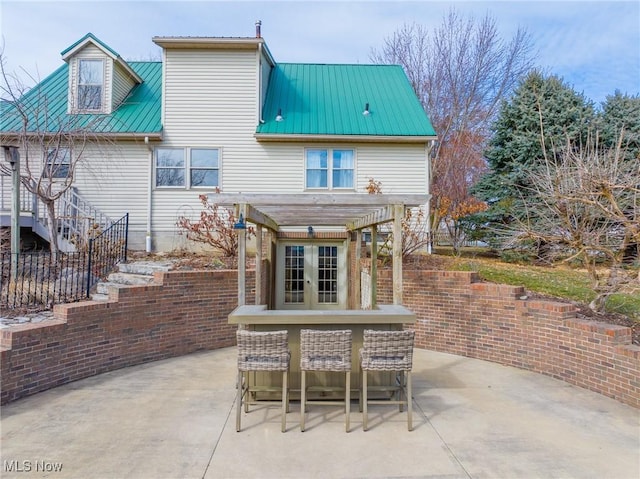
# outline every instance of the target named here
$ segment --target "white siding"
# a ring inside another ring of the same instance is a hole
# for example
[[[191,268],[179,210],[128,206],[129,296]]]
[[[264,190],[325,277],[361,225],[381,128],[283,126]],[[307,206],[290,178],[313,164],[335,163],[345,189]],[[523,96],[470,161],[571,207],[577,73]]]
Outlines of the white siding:
[[[305,147],[354,149],[356,157],[356,191],[360,193],[365,192],[370,177],[382,182],[383,192],[390,194],[404,193],[411,194],[422,194],[427,192],[427,165],[424,145],[397,145],[361,143],[256,143],[254,151],[249,155],[234,159],[234,165],[229,165],[228,149],[225,149],[224,159],[225,165],[225,178],[224,191],[235,192],[239,191],[260,193],[267,192],[300,193],[304,191],[305,173]]]
[[[245,158],[256,158],[259,154],[258,144],[253,137],[256,128],[258,111],[257,70],[258,65],[256,51],[166,50],[165,54],[164,101],[164,125],[162,147],[188,147],[221,148],[220,167],[221,188],[225,191],[241,191],[245,184],[246,165],[253,163]],[[163,244],[170,248],[184,246],[184,238],[176,234],[176,222],[178,217],[184,215],[198,215],[201,208],[198,196],[211,190],[177,188],[165,189],[160,188],[153,191],[153,213],[154,235],[158,245]]]
[[[111,106],[115,111],[118,107],[126,97],[135,85],[135,83],[123,68],[115,64],[112,87],[113,94],[112,95],[112,102]]]
[[[133,249],[144,249],[147,226],[147,202],[149,182],[149,176],[150,154],[144,142],[140,141],[119,142],[115,144],[104,144],[87,150],[85,154],[86,159],[77,171],[75,185],[78,189],[80,194],[88,200],[96,207],[113,219],[118,219],[129,212],[129,246]]]
[[[78,161],[74,186],[78,188],[78,192],[95,207],[113,219],[118,219],[126,213],[130,213],[129,222],[129,246],[133,249],[144,249],[145,245],[147,214],[147,201],[149,177],[150,154],[144,142],[142,140],[114,143],[102,142],[98,145],[85,145],[82,160]],[[35,144],[29,148],[28,158],[31,170],[36,176],[41,169],[43,162],[41,145]],[[10,199],[11,181],[10,177],[2,177],[2,206],[10,209]],[[26,153],[21,151],[21,166],[26,167]]]
[[[166,54],[165,79],[165,116],[164,133],[165,143],[177,146],[211,144],[232,144],[241,147],[252,143],[256,126],[257,110],[257,71],[256,52],[226,52],[202,50],[168,50]]]
[[[258,142],[254,139],[260,102],[257,51],[232,51],[169,49],[164,52],[163,141],[154,146],[165,147],[181,147],[220,148],[220,175],[222,191],[230,193],[304,193],[305,168],[304,147],[353,148],[356,152],[356,191],[363,194],[370,177],[381,182],[384,193],[426,193],[426,158],[424,145],[349,143]],[[176,221],[181,216],[197,218],[201,210],[199,195],[213,190],[177,188],[154,188],[152,194],[152,219],[154,247],[160,250],[192,246],[177,232]],[[128,190],[138,188],[136,200],[126,201],[126,205],[134,205],[146,198],[146,189],[149,179],[144,167],[135,174],[127,173]],[[144,214],[137,213],[138,220],[132,220],[132,232],[144,229]],[[263,60],[262,85],[266,87],[269,67],[267,62]]]
[[[269,79],[272,67],[265,55],[263,50],[262,58],[260,58],[261,70],[261,76],[260,83],[261,81],[260,104],[261,109],[264,105],[264,104],[268,87]]]
[[[364,144],[358,146],[356,158],[357,166],[357,187],[359,192],[365,191],[370,178],[381,182],[382,192],[386,194],[425,194],[427,190],[427,163],[425,145],[421,144],[409,145],[391,144]]]

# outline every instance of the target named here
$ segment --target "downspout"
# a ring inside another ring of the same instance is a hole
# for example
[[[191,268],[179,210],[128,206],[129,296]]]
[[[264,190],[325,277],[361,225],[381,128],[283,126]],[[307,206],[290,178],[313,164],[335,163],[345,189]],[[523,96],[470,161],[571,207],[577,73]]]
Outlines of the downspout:
[[[151,234],[152,228],[152,202],[153,180],[153,149],[149,143],[149,137],[145,135],[144,142],[149,152],[149,173],[148,177],[149,179],[147,199],[147,216],[146,227],[147,231],[146,235],[145,246],[146,246],[145,250],[148,254],[152,252],[152,238]]]

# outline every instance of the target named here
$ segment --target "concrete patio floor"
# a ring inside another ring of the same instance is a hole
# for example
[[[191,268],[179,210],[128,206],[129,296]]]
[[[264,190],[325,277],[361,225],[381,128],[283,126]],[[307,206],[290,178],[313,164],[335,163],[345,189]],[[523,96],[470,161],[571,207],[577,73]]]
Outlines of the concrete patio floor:
[[[544,376],[487,362],[424,350],[414,351],[414,432],[406,430],[406,415],[392,406],[370,406],[370,430],[364,433],[356,401],[352,404],[351,433],[344,433],[344,417],[338,406],[311,406],[304,434],[299,431],[299,403],[292,403],[287,432],[281,433],[278,407],[259,407],[243,417],[243,432],[235,432],[235,348],[226,348],[127,368],[69,384],[5,405],[1,412],[1,477],[104,478],[207,478],[554,478],[637,479],[640,475],[640,411],[600,395]]]

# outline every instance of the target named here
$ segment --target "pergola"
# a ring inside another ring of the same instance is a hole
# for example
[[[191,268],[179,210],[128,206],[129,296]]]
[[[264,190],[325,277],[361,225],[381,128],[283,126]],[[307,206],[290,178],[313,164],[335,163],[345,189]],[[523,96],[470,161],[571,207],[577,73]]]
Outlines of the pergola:
[[[305,231],[310,227],[340,228],[348,232],[355,232],[357,244],[361,244],[363,229],[371,229],[371,307],[376,307],[377,253],[378,226],[392,221],[393,238],[400,238],[402,234],[402,222],[406,209],[426,205],[431,195],[423,194],[410,194],[406,195],[390,194],[239,194],[220,193],[211,196],[212,201],[226,207],[236,207],[236,217],[257,226],[256,245],[256,298],[260,297],[261,288],[262,240],[262,227],[275,232],[298,229]],[[393,305],[402,305],[402,241],[394,241],[392,250],[393,262]],[[246,305],[246,235],[240,223],[238,266],[238,305]],[[360,248],[356,248],[356,264],[359,264]]]

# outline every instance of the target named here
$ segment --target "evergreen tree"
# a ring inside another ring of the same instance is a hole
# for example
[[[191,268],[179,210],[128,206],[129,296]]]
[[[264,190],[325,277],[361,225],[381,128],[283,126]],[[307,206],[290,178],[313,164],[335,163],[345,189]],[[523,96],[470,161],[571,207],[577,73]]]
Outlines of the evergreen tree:
[[[489,167],[488,173],[484,175],[473,190],[475,195],[488,203],[489,209],[485,212],[475,215],[473,221],[477,230],[483,230],[483,239],[494,245],[496,228],[526,214],[523,201],[526,194],[527,172],[544,162],[545,158],[552,160],[559,157],[568,144],[577,145],[585,143],[596,118],[595,107],[582,95],[577,93],[555,75],[546,76],[538,71],[532,71],[520,83],[510,100],[503,102],[498,118],[492,128],[493,134],[485,154]]]
[[[613,95],[606,96],[606,101],[602,103],[602,110],[598,116],[598,124],[599,138],[601,147],[610,149],[615,147],[619,140],[622,133],[621,147],[625,158],[631,160],[631,159],[640,160],[640,95],[630,96],[617,91]]]

